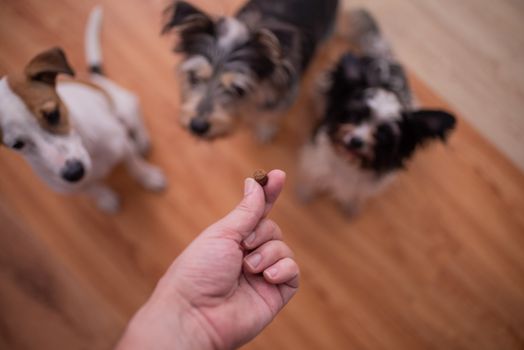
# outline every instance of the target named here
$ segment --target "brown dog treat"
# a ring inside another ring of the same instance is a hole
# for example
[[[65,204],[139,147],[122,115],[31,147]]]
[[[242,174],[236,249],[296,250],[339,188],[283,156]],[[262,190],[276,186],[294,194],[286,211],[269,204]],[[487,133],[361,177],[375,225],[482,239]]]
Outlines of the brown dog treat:
[[[268,178],[267,173],[263,170],[256,170],[254,173],[253,177],[255,181],[257,181],[263,188],[268,182]]]

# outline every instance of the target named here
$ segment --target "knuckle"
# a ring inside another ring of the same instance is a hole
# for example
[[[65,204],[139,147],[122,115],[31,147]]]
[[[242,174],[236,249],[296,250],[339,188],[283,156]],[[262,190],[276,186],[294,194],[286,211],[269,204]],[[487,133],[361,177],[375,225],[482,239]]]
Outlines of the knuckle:
[[[273,236],[275,240],[276,239],[281,240],[283,238],[283,234],[281,228],[276,224],[275,224],[273,232]]]
[[[264,223],[264,229],[271,238],[272,239],[277,240],[281,240],[283,235],[279,225],[272,220],[270,219],[266,219]]]
[[[274,244],[276,249],[275,249],[279,256],[283,258],[288,258],[293,257],[293,253],[291,249],[282,241],[275,241]]]
[[[273,239],[278,239],[279,241],[282,237],[282,232],[278,224],[277,225],[274,221],[270,220],[270,228]]]
[[[298,266],[296,264],[292,258],[288,257],[284,259],[284,263],[287,267],[288,269],[292,271],[292,270],[296,270]]]
[[[292,249],[286,244],[284,242],[284,250],[286,254],[286,257],[292,261],[290,262],[295,262],[292,260],[294,257],[294,253]]]

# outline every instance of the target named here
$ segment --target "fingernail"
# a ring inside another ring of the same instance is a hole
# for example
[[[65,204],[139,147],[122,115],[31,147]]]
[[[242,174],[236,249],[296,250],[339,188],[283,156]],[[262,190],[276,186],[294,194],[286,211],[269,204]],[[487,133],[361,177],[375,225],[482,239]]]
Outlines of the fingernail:
[[[248,178],[245,180],[244,195],[244,196],[248,195],[254,190],[256,183],[252,178]]]
[[[255,232],[251,233],[244,241],[244,244],[249,245],[254,242],[254,241],[256,237],[256,233]]]
[[[251,255],[246,258],[246,261],[251,268],[256,268],[259,264],[261,262],[262,258],[261,254],[257,253]]]
[[[272,267],[268,269],[267,268],[266,272],[269,277],[274,278],[275,278],[278,272],[278,268],[276,267]]]

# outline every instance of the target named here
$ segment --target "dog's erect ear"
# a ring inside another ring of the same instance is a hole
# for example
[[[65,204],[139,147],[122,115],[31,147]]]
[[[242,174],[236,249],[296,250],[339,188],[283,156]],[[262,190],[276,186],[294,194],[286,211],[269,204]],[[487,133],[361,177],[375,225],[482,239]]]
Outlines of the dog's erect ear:
[[[401,136],[398,150],[400,157],[404,160],[410,157],[418,147],[425,145],[429,140],[438,139],[445,141],[450,132],[455,128],[456,122],[456,118],[451,114],[447,112],[438,110],[421,110],[413,112],[405,113],[399,125],[401,129]]]
[[[244,62],[259,78],[266,78],[274,72],[277,65],[281,59],[281,51],[278,40],[272,32],[266,29],[262,29],[254,34],[246,45],[235,51],[234,56],[235,60]]]
[[[282,50],[278,39],[276,35],[271,31],[267,29],[262,29],[255,34],[253,43],[253,47],[258,53],[268,57],[273,63],[277,62],[281,56]]]
[[[174,28],[184,26],[186,31],[189,30],[193,33],[199,31],[209,32],[214,26],[212,18],[203,11],[185,1],[175,0],[174,4],[165,10],[165,14],[167,18],[166,22],[162,30],[162,34],[167,34]]]
[[[293,49],[293,48],[295,44],[294,42],[296,37],[296,32],[290,29],[286,29],[281,28],[277,29],[272,29],[271,31],[277,40],[282,54],[282,50],[287,48],[289,50]]]
[[[264,28],[257,31],[245,48],[246,50],[241,50],[236,54],[243,53],[239,55],[260,78],[266,78],[272,75],[272,78],[277,85],[286,86],[290,84],[294,73],[293,68],[283,54],[284,49],[292,50],[295,45],[295,33],[291,30],[285,28],[281,29],[268,29]]]
[[[58,74],[65,74],[73,76],[76,75],[68,62],[66,56],[61,48],[56,47],[41,53],[31,60],[25,69],[25,73],[29,80],[43,82],[54,86],[56,82],[56,78]]]
[[[409,125],[410,134],[416,138],[417,143],[421,143],[428,139],[440,138],[441,140],[445,141],[449,133],[455,128],[456,122],[456,118],[451,114],[447,112],[439,110],[419,110],[411,113],[406,119]]]

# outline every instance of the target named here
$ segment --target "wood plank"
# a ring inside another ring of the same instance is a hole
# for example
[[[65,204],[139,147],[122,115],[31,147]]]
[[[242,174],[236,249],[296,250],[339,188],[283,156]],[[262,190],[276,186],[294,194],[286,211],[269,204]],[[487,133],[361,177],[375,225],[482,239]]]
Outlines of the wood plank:
[[[148,296],[159,277],[178,253],[203,229],[235,205],[241,193],[242,180],[257,168],[282,168],[289,173],[288,185],[272,216],[281,226],[288,242],[295,251],[303,273],[301,291],[274,323],[246,349],[519,349],[524,347],[524,175],[462,119],[447,147],[436,145],[420,153],[385,194],[369,203],[361,217],[349,223],[333,203],[324,198],[305,206],[295,198],[296,155],[311,125],[311,85],[316,73],[339,48],[326,50],[306,80],[304,94],[290,114],[283,131],[274,144],[260,147],[247,131],[210,144],[192,138],[177,125],[178,87],[172,70],[177,59],[168,52],[173,40],[158,37],[164,1],[128,0],[123,10],[121,1],[103,0],[105,16],[103,35],[106,67],[111,77],[141,94],[148,126],[154,138],[152,160],[167,171],[171,184],[169,191],[159,196],[144,192],[120,170],[112,178],[112,184],[123,196],[124,210],[116,216],[102,215],[84,198],[58,196],[45,187],[24,162],[7,149],[0,149],[0,263],[0,347],[12,349],[109,349],[129,318]],[[37,51],[58,44],[63,45],[76,69],[82,73],[84,20],[95,2],[22,0],[0,3],[0,74],[19,68]],[[448,106],[424,84],[414,77],[413,83],[423,105],[442,107]],[[241,1],[216,2],[201,0],[194,2],[219,13],[230,13]],[[58,308],[52,309],[40,302],[52,286]],[[26,277],[22,284],[14,277],[17,271]],[[23,285],[37,286],[29,296]]]
[[[59,260],[52,256],[46,246],[37,240],[29,230],[13,216],[3,199],[0,205],[0,219],[2,230],[0,237],[0,312],[0,349],[61,349],[66,343],[68,349],[109,349],[117,340],[120,335],[120,328],[125,325],[127,319],[115,313],[111,305],[98,297],[96,290],[73,274]]]

